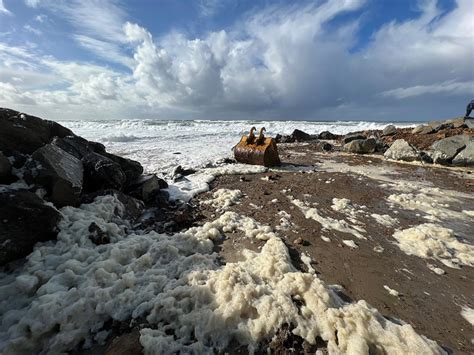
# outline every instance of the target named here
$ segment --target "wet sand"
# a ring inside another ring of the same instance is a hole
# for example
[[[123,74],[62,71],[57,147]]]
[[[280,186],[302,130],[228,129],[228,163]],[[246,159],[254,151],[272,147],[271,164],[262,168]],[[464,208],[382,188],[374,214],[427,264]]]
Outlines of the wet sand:
[[[210,192],[200,195],[195,202],[201,215],[199,224],[212,219],[219,213],[212,207],[198,202],[211,198],[212,193],[221,188],[241,190],[245,196],[240,203],[227,209],[253,218],[258,222],[272,227],[286,243],[295,266],[306,272],[309,267],[300,259],[303,253],[311,258],[311,264],[319,278],[327,283],[343,286],[338,293],[347,300],[364,300],[379,310],[386,318],[402,320],[412,325],[416,332],[436,341],[447,350],[456,353],[474,353],[474,328],[460,315],[463,305],[474,309],[474,275],[472,267],[450,268],[439,262],[405,254],[398,246],[393,236],[394,232],[429,222],[424,212],[395,205],[387,200],[390,194],[399,193],[389,181],[403,181],[444,191],[459,192],[461,199],[451,201],[448,208],[457,213],[463,210],[474,210],[474,170],[389,162],[377,155],[350,155],[337,152],[321,153],[313,144],[280,144],[279,148],[284,167],[262,174],[221,176],[212,183]],[[338,220],[345,220],[363,230],[364,239],[360,239],[351,234],[325,229],[315,220],[306,218],[300,209],[291,202],[296,199],[315,206],[322,215]],[[259,250],[266,242],[253,239],[246,239],[239,233],[233,233],[217,244],[216,248],[223,263],[240,260],[240,251],[244,249]],[[293,339],[288,329],[282,329],[281,334],[266,346],[277,352],[296,346],[296,352],[315,351],[313,347]],[[448,226],[473,245],[474,222],[469,217],[464,220],[441,220],[440,224]],[[349,199],[356,212],[352,217],[332,208],[334,198]],[[396,219],[396,224],[389,226],[380,224],[372,217],[373,213],[381,215],[387,214]],[[290,225],[282,228],[280,211],[290,214]],[[443,269],[446,274],[438,275],[427,267],[428,263]],[[353,249],[342,241],[351,239],[358,247]],[[384,285],[399,292],[399,296],[391,295]],[[321,237],[329,238],[330,242],[324,241]]]

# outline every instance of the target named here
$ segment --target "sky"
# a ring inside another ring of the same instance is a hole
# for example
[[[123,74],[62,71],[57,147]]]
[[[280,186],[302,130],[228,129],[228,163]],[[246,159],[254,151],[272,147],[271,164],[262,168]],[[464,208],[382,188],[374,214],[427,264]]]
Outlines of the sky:
[[[474,0],[318,0],[314,1],[224,0],[133,0],[0,0],[0,105],[50,119],[126,119],[131,118],[182,119],[244,119],[421,121],[456,117],[464,114],[467,103],[474,98]]]

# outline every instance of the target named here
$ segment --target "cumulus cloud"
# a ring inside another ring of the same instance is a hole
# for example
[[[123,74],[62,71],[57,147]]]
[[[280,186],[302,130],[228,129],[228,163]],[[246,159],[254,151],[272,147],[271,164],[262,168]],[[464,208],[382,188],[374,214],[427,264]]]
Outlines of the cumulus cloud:
[[[474,23],[472,19],[472,4],[470,0],[458,0],[455,8],[448,13],[442,13],[435,0],[419,1],[418,16],[402,21],[391,21],[375,31],[368,42],[354,50],[362,18],[352,17],[351,21],[334,22],[339,15],[363,10],[369,4],[364,0],[332,0],[316,3],[273,5],[240,19],[233,27],[211,32],[197,39],[176,30],[156,38],[144,27],[125,20],[127,14],[115,2],[86,0],[49,5],[65,14],[77,31],[73,37],[81,46],[110,62],[123,64],[124,70],[119,71],[87,63],[63,62],[41,56],[35,62],[26,48],[21,48],[0,52],[8,68],[24,66],[24,70],[34,71],[32,67],[45,68],[56,77],[62,88],[55,91],[30,90],[22,96],[37,103],[78,105],[82,102],[112,108],[115,116],[121,109],[127,114],[141,112],[166,113],[167,117],[214,118],[236,118],[399,119],[420,119],[455,114],[473,93]],[[10,80],[1,90],[13,101],[21,91]],[[99,11],[105,15],[96,22],[90,11]]]

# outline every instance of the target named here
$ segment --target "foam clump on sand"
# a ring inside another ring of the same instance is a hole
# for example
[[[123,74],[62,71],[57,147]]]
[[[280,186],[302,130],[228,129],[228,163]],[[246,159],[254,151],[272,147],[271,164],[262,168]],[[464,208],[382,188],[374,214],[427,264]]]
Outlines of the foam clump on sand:
[[[474,309],[473,309],[466,306],[462,308],[461,314],[464,319],[472,325],[474,325]]]
[[[380,214],[372,213],[370,216],[375,219],[376,222],[386,227],[392,227],[398,223],[398,219],[394,218],[387,214],[382,215]]]
[[[345,233],[351,234],[360,239],[365,239],[367,238],[361,233],[366,231],[361,226],[351,225],[344,220],[338,220],[331,217],[326,217],[322,216],[316,208],[307,206],[303,201],[296,199],[289,198],[294,205],[298,207],[307,219],[312,219],[316,221],[321,224],[324,229],[334,230]]]
[[[370,352],[440,354],[444,351],[434,342],[417,334],[410,325],[392,323],[364,301],[350,304],[344,302],[317,276],[299,271],[292,265],[287,246],[266,226],[260,225],[250,218],[229,211],[213,221],[170,236],[153,232],[142,234],[129,233],[114,213],[124,207],[114,196],[105,196],[79,208],[67,207],[61,209],[63,216],[57,241],[39,244],[21,267],[9,274],[0,274],[0,312],[3,316],[0,325],[0,353],[59,353],[73,350],[83,341],[86,348],[93,340],[102,341],[108,336],[103,324],[112,319],[125,322],[133,318],[146,319],[148,326],[141,330],[140,341],[146,354],[179,352],[184,353],[211,353],[225,350],[233,340],[248,347],[249,352],[255,350],[259,341],[273,337],[284,324],[291,324],[293,333],[314,344],[318,335],[326,342],[329,353],[366,353]],[[237,230],[249,237],[267,240],[260,252],[245,250],[241,261],[220,266],[213,251],[212,239]],[[97,246],[88,239],[88,227],[92,221],[110,235],[110,243]]]
[[[474,246],[459,241],[456,237],[451,229],[445,228],[439,225],[430,223],[426,223],[404,230],[396,231],[393,236],[398,242],[400,249],[409,255],[415,255],[424,258],[429,258],[437,260],[441,262],[445,265],[452,268],[459,268],[459,264],[474,267]]]
[[[401,294],[399,292],[394,289],[390,288],[388,285],[384,285],[384,289],[388,291],[387,292],[391,295],[395,297],[397,297]]]
[[[241,191],[237,189],[234,190],[222,188],[213,193],[213,198],[208,200],[202,201],[202,203],[211,205],[214,207],[221,209],[227,209],[231,206],[239,203],[244,194]]]

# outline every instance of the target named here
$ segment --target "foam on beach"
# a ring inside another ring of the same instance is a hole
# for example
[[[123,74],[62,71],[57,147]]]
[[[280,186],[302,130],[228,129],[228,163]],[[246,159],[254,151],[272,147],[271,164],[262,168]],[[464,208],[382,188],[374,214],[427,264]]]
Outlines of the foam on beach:
[[[103,342],[108,334],[103,325],[109,320],[127,321],[134,318],[146,319],[148,325],[140,333],[140,340],[146,354],[181,352],[207,353],[224,350],[234,340],[253,351],[262,339],[273,337],[284,324],[293,324],[292,332],[313,344],[318,336],[326,340],[329,353],[366,353],[370,349],[388,353],[409,353],[440,354],[445,352],[436,343],[416,333],[410,325],[393,323],[364,301],[345,303],[321,280],[313,274],[299,271],[292,265],[288,250],[283,241],[267,226],[260,225],[249,217],[227,212],[215,220],[172,236],[152,232],[144,234],[130,233],[115,213],[123,210],[123,206],[114,196],[105,196],[79,208],[67,207],[60,209],[63,216],[57,241],[38,244],[23,266],[11,273],[0,275],[0,312],[4,315],[0,324],[0,353],[67,352],[83,342],[86,348],[94,340]],[[267,241],[259,252],[244,250],[242,261],[220,265],[213,250],[213,240],[239,230],[248,238],[256,238]],[[98,246],[89,241],[87,229],[93,221],[111,236],[111,243]]]

